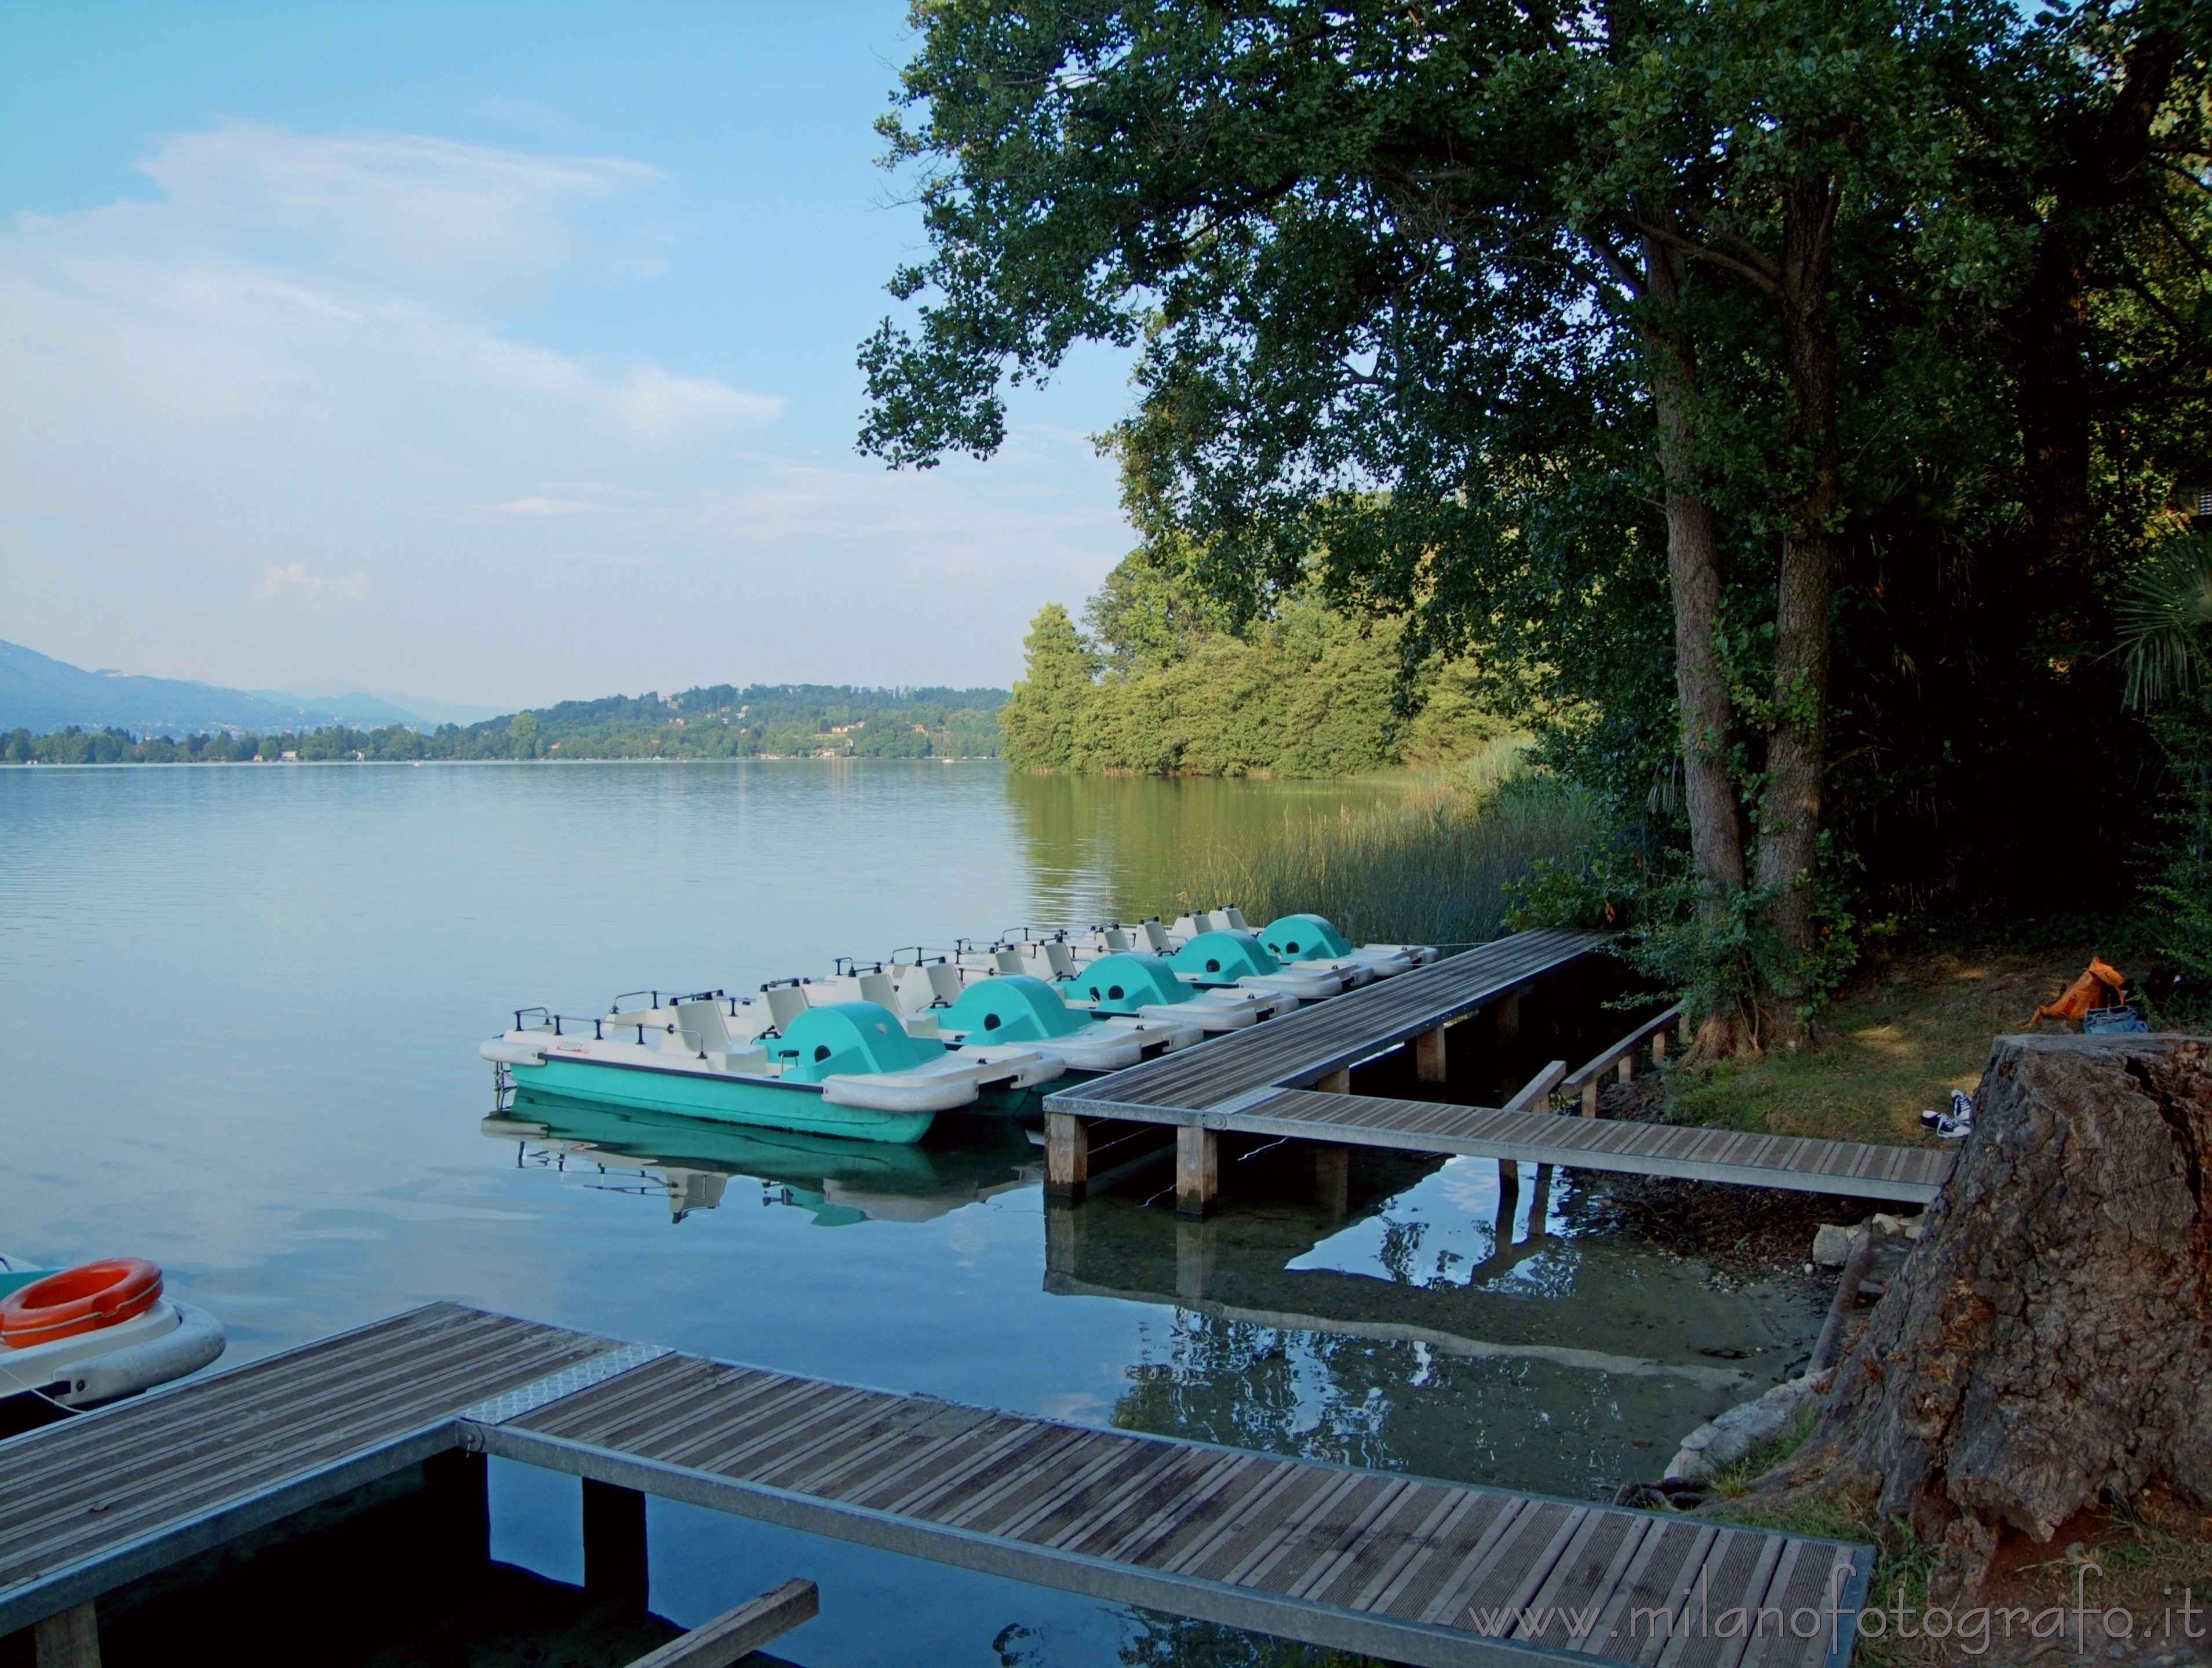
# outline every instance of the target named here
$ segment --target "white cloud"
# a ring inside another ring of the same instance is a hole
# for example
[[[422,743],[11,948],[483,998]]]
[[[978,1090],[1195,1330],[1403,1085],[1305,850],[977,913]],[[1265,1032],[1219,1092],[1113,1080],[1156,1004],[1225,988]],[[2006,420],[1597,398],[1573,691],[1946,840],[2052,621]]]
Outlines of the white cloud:
[[[1027,617],[1046,598],[1078,599],[1127,543],[1107,472],[1079,435],[1019,430],[999,461],[893,476],[858,460],[781,454],[783,402],[705,367],[562,350],[501,326],[562,275],[644,271],[653,246],[632,224],[660,176],[633,161],[531,155],[398,134],[320,137],[233,125],[161,142],[145,167],[168,195],[0,225],[0,573],[21,639],[66,658],[258,686],[326,677],[489,701],[544,698],[696,677],[830,677],[926,682],[1012,676]],[[252,630],[238,624],[240,594],[258,604]],[[843,598],[834,633],[819,602]]]
[[[575,214],[661,181],[658,171],[635,161],[596,157],[549,157],[404,134],[305,135],[258,125],[230,124],[206,132],[169,136],[138,167],[168,192],[163,217],[223,232],[276,258],[306,258],[415,289],[474,295],[495,286],[532,282],[580,256]],[[132,216],[135,205],[106,212]]]
[[[500,503],[464,506],[459,514],[469,519],[492,519],[509,517],[538,517],[587,514],[600,508],[599,505],[585,500],[538,496],[516,499]]]
[[[652,438],[671,434],[697,423],[719,421],[766,422],[780,413],[781,400],[739,392],[711,379],[677,377],[655,366],[636,370],[613,398],[614,405],[635,432]]]
[[[320,611],[363,600],[369,593],[365,575],[358,573],[331,580],[309,572],[297,561],[266,569],[251,595],[257,602],[295,601]]]

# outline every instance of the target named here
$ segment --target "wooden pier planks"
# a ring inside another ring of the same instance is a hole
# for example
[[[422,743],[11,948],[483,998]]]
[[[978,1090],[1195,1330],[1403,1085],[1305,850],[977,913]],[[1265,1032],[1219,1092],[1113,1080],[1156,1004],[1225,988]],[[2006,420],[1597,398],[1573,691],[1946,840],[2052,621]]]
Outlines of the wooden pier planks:
[[[1871,1552],[1864,1548],[1067,1424],[649,1350],[448,1305],[438,1305],[0,1443],[0,1633],[59,1614],[143,1574],[436,1453],[465,1447],[917,1555],[1321,1644],[1425,1664],[1526,1662],[1529,1650],[1576,1652],[1666,1668],[1738,1668],[1746,1642],[1697,1628],[1688,1602],[1717,1622],[1732,1608],[1817,1613],[1820,1630],[1758,1640],[1758,1668],[1842,1668],[1850,1634],[1828,1617],[1860,1602]]]
[[[453,1446],[450,1422],[460,1409],[615,1348],[607,1341],[452,1305],[436,1305],[0,1442],[0,1634]]]
[[[1956,1160],[1952,1152],[1694,1128],[1605,1121],[1348,1094],[1336,1087],[1349,1065],[1495,1001],[1606,947],[1609,936],[1594,932],[1540,931],[1514,934],[1466,953],[1048,1097],[1048,1138],[1068,1144],[1075,1119],[1109,1119],[1646,1174],[1925,1204],[1938,1196]],[[1048,1167],[1048,1187],[1079,1197],[1082,1178]]]
[[[1773,1610],[1759,1644],[1761,1663],[1818,1668],[1848,1656],[1849,1626],[1831,1628],[1830,1607],[1850,1610],[1863,1588],[1869,1552],[1844,1544],[1080,1427],[671,1356],[485,1434],[490,1451],[795,1526],[1108,1598],[1413,1663],[1524,1661],[1530,1648],[1687,1668],[1729,1668],[1744,1653],[1744,1640],[1695,1633],[1698,1616]],[[1795,1611],[1799,1631],[1777,1637]]]
[[[1233,1112],[1091,1105],[1103,1115],[1282,1137],[1456,1154],[1559,1166],[1658,1175],[1925,1204],[1938,1196],[1957,1159],[1952,1150],[1810,1139],[1765,1133],[1602,1120],[1286,1089],[1241,1104]]]
[[[1544,930],[1522,933],[1342,995],[1284,1016],[1133,1067],[1086,1085],[1084,1100],[1204,1109],[1250,1090],[1279,1084],[1302,1087],[1478,1008],[1604,948],[1611,935],[1595,932]],[[1048,1106],[1072,1097],[1049,1097]]]

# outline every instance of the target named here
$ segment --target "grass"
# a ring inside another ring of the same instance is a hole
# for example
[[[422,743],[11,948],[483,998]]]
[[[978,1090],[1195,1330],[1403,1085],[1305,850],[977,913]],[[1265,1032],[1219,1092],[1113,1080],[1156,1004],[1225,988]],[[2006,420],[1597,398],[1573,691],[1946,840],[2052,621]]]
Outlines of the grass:
[[[2054,951],[1946,949],[1888,957],[1863,971],[1826,1011],[1813,1046],[1726,1062],[1707,1071],[1683,1074],[1672,1084],[1671,1116],[1678,1122],[1826,1138],[1917,1145],[1934,1141],[1917,1122],[1922,1109],[1945,1105],[1950,1089],[1974,1090],[1996,1034],[2018,1030],[2036,1005],[2051,997],[2087,964],[2088,946]]]
[[[1746,1494],[1759,1477],[1794,1454],[1810,1434],[1819,1419],[1818,1401],[1808,1401],[1790,1424],[1757,1445],[1733,1462],[1714,1473],[1711,1480],[1713,1493],[1723,1500],[1734,1500]]]
[[[1496,937],[1509,902],[1503,886],[1526,876],[1539,858],[1566,856],[1591,838],[1599,825],[1595,811],[1576,792],[1545,777],[1515,771],[1526,742],[1510,739],[1492,744],[1469,760],[1443,770],[1425,773],[1405,797],[1291,827],[1280,839],[1249,849],[1213,851],[1200,867],[1197,886],[1176,902],[1186,910],[1232,898],[1255,924],[1295,910],[1322,913],[1354,941],[1464,945]]]

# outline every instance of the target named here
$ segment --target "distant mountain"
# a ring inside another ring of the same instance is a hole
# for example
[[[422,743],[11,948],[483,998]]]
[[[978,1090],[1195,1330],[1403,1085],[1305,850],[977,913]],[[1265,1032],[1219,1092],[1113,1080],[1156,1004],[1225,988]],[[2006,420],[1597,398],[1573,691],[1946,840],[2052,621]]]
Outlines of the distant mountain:
[[[75,725],[93,729],[113,725],[142,734],[149,729],[173,736],[226,728],[277,731],[344,721],[363,727],[396,724],[429,727],[421,715],[367,694],[305,699],[270,691],[245,691],[191,681],[84,670],[15,644],[0,641],[0,733],[21,727],[40,734]]]
[[[310,711],[354,714],[368,710],[383,710],[420,716],[386,719],[390,722],[471,725],[505,715],[516,709],[481,703],[455,703],[393,690],[372,690],[347,692],[331,691],[323,686],[294,686],[288,689],[251,691],[275,702],[299,704]]]

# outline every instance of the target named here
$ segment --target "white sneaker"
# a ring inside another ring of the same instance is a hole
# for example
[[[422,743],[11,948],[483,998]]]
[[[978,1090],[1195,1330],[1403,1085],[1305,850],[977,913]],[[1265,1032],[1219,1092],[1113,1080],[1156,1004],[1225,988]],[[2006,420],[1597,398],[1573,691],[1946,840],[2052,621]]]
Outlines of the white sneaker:
[[[1974,1123],[1971,1117],[1963,1118],[1946,1114],[1938,1122],[1935,1127],[1939,1138],[1946,1141],[1962,1140],[1971,1135]]]

